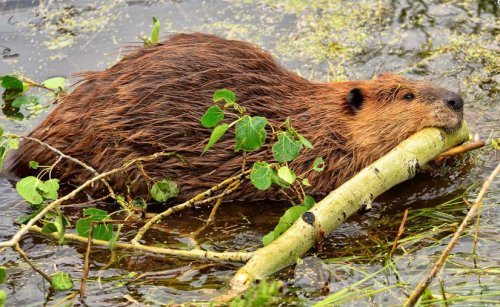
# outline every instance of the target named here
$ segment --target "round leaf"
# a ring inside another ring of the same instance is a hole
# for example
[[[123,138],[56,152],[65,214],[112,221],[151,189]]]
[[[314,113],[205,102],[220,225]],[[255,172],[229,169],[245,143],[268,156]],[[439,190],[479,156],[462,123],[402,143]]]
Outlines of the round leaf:
[[[257,189],[262,190],[266,190],[271,186],[272,182],[272,169],[271,169],[269,164],[265,162],[255,162],[253,165],[250,175],[250,179],[252,183]]]
[[[317,172],[322,172],[324,170],[325,164],[324,166],[324,161],[322,157],[319,157],[315,159],[313,163],[313,170],[315,170]]]
[[[7,142],[8,145],[10,149],[15,150],[17,150],[19,147],[19,140],[14,138],[10,138]]]
[[[64,84],[66,83],[66,78],[60,77],[54,77],[48,79],[43,82],[42,81],[42,85],[50,89],[54,90],[58,90],[62,88],[64,88]]]
[[[206,112],[201,119],[201,122],[204,127],[209,128],[215,127],[224,117],[224,111],[217,106],[211,106]]]
[[[34,169],[38,169],[39,165],[39,163],[35,161],[29,161],[29,168]]]
[[[153,185],[151,189],[150,193],[154,200],[158,202],[166,202],[168,199],[177,197],[179,192],[178,184],[174,181],[169,179],[163,179],[162,181],[156,182]]]
[[[227,103],[231,105],[236,102],[236,97],[234,93],[230,90],[226,89],[222,89],[214,92],[213,97],[213,101],[216,102],[223,100]]]
[[[253,151],[259,149],[264,143],[267,137],[267,133],[265,127],[267,124],[267,119],[263,117],[255,116],[257,117],[252,117],[245,115],[237,122],[235,130],[236,132],[236,142],[235,151],[243,150],[246,151]]]
[[[7,75],[0,77],[1,85],[2,87],[6,89],[10,89],[14,90],[23,91],[23,85],[22,81],[15,77]]]
[[[291,185],[295,180],[296,178],[296,174],[287,166],[283,166],[278,169],[278,176],[287,183]]]
[[[41,180],[33,176],[29,176],[24,178],[17,182],[16,187],[17,192],[28,202],[31,204],[39,204],[43,202],[43,198],[39,191],[38,192],[38,187],[42,184]]]
[[[272,147],[272,151],[274,159],[279,162],[286,162],[294,160],[298,155],[302,146],[301,142],[293,140],[290,132],[282,132],[277,135],[278,140]]]
[[[58,195],[59,183],[58,185],[59,180],[57,179],[51,179],[44,182],[42,182],[38,188],[42,191],[42,195],[44,199],[49,199],[53,200],[57,199]]]
[[[69,274],[64,272],[58,272],[51,275],[51,286],[56,290],[66,291],[72,289],[73,287],[73,283],[71,279]]]

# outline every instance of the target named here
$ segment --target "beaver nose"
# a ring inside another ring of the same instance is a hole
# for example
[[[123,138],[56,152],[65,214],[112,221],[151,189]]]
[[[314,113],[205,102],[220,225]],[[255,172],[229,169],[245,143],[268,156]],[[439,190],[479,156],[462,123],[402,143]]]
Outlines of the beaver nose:
[[[458,111],[462,110],[463,106],[463,100],[460,95],[450,92],[450,93],[445,99],[446,104],[456,111]]]

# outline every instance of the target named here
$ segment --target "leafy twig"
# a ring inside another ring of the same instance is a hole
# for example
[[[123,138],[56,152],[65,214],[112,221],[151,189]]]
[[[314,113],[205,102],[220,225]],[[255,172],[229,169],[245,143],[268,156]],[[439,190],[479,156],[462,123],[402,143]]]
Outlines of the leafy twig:
[[[0,242],[0,247],[12,247],[16,245],[24,234],[28,232],[32,226],[42,218],[49,212],[55,209],[62,203],[67,200],[71,199],[88,186],[107,177],[116,173],[122,172],[139,161],[151,161],[157,159],[161,157],[172,156],[177,156],[177,153],[170,153],[160,152],[148,156],[136,158],[127,162],[121,167],[102,173],[88,180],[72,191],[66,195],[54,201],[49,204],[44,208],[34,217],[19,229],[13,237],[8,241]]]

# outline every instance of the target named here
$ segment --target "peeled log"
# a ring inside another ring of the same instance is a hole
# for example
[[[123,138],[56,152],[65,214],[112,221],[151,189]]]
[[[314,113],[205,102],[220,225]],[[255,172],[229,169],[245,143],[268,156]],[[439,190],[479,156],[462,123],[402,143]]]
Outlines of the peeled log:
[[[245,291],[252,281],[266,277],[293,263],[310,249],[315,243],[320,232],[330,233],[339,225],[365,205],[370,204],[379,195],[396,185],[415,176],[416,172],[420,166],[425,164],[444,151],[467,140],[469,135],[465,121],[461,128],[453,134],[446,134],[443,130],[436,128],[426,128],[416,133],[404,141],[387,154],[364,169],[351,179],[333,191],[300,218],[284,233],[269,245],[255,251],[254,256],[242,267],[237,271],[231,282],[232,286],[232,291],[237,293]],[[312,224],[311,213],[314,215]]]

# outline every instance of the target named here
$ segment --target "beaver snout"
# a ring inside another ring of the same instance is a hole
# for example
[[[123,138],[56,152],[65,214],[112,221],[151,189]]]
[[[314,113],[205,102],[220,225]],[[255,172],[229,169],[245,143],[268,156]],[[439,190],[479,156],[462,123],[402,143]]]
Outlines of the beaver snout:
[[[462,112],[463,110],[463,101],[462,97],[458,94],[453,92],[450,92],[445,96],[444,101],[448,106],[457,112]]]

